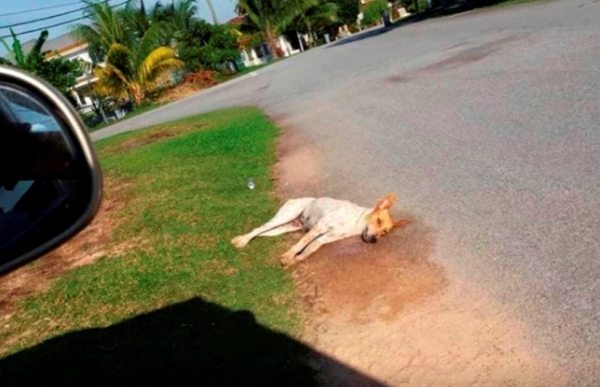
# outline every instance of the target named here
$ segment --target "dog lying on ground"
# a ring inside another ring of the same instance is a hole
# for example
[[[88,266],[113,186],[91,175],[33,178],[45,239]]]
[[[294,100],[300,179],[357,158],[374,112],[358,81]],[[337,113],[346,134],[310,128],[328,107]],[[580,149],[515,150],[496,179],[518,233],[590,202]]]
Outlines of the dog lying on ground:
[[[243,248],[254,238],[260,236],[275,236],[290,232],[303,230],[307,233],[290,249],[281,256],[281,264],[287,266],[302,261],[319,249],[323,245],[353,236],[360,236],[365,243],[375,243],[381,237],[387,235],[392,229],[406,226],[410,221],[406,219],[396,221],[392,219],[389,211],[396,199],[395,195],[390,194],[378,201],[373,208],[362,207],[348,201],[329,198],[301,198],[289,200],[282,206],[274,217],[266,223],[246,234],[237,236],[230,241],[236,248]]]

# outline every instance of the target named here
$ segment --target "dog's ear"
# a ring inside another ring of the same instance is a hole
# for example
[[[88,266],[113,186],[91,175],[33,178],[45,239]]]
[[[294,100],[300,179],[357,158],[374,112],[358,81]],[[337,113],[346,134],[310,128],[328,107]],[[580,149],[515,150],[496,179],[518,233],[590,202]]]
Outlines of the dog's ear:
[[[399,220],[395,220],[393,225],[395,229],[396,228],[402,228],[406,226],[411,223],[412,223],[411,220],[407,219],[401,219]]]
[[[382,210],[391,208],[395,201],[396,201],[397,197],[395,194],[390,193],[383,198],[378,201],[375,206],[375,210]]]

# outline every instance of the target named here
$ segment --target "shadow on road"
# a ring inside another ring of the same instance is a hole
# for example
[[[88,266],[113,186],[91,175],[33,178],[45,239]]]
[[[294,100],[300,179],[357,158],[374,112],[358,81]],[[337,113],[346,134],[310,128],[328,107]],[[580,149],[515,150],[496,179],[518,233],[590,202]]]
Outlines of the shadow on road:
[[[337,41],[326,48],[332,48],[378,36],[382,34],[401,27],[418,22],[437,17],[447,16],[472,10],[479,8],[491,6],[507,2],[507,0],[439,0],[433,2],[436,6],[429,10],[406,17],[393,23],[387,27],[382,26],[362,33],[358,33]]]
[[[4,385],[78,384],[87,385],[138,384],[145,381],[178,385],[314,385],[318,383],[316,371],[309,364],[332,367],[343,379],[359,385],[380,385],[376,381],[318,352],[283,334],[272,331],[258,324],[253,314],[247,311],[234,312],[196,298],[188,301],[145,314],[106,328],[90,329],[68,333],[12,355],[0,361],[0,378]]]
[[[426,19],[427,17],[425,13],[413,15],[396,22],[387,28],[383,26],[379,27],[363,32],[355,34],[339,40],[329,45],[327,49],[345,45],[351,43],[378,36],[382,34],[390,31],[397,28],[419,21]]]

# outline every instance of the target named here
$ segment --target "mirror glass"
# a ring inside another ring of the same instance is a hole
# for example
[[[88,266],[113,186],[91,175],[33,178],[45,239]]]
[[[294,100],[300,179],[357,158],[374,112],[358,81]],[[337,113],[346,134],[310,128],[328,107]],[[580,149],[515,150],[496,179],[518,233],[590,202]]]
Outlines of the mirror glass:
[[[83,156],[83,152],[77,144],[60,111],[36,93],[11,83],[0,82],[0,268],[11,261],[52,240],[69,228],[88,210],[92,189],[92,182],[88,164]]]

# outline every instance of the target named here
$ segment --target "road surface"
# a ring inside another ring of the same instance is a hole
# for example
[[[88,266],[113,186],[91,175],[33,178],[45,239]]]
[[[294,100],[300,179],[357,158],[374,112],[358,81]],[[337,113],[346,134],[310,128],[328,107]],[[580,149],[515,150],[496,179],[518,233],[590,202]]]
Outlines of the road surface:
[[[426,220],[437,232],[433,260],[443,266],[451,280],[462,277],[489,293],[496,304],[526,325],[529,338],[577,385],[600,384],[600,2],[596,0],[565,0],[473,12],[415,23],[383,33],[372,32],[301,54],[244,77],[94,133],[94,138],[229,106],[256,105],[310,142],[318,154],[320,179],[324,182],[323,193],[367,204],[385,192],[397,192],[402,207]]]

